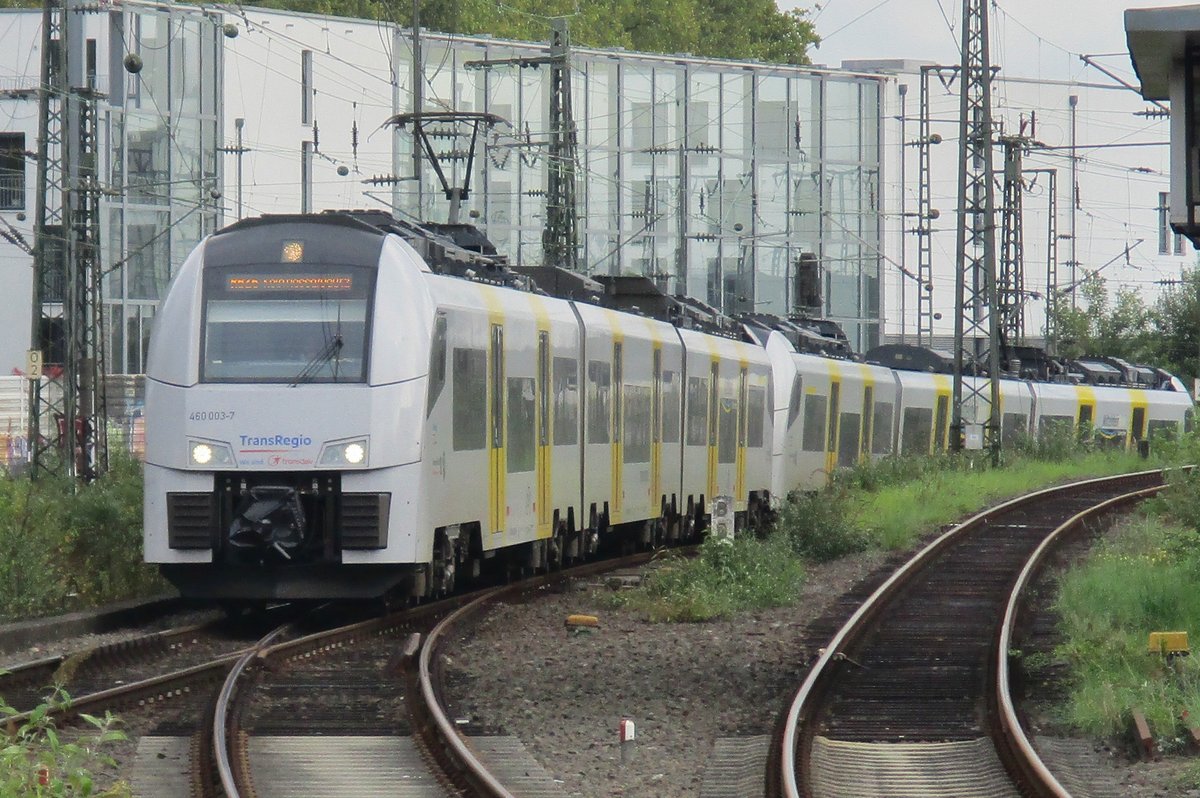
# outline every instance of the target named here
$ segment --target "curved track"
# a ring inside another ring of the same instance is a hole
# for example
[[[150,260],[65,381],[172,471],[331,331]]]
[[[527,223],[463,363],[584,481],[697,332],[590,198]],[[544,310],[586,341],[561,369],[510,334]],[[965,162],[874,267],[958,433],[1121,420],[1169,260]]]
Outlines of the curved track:
[[[1144,472],[1039,491],[978,514],[935,540],[879,587],[834,636],[809,673],[789,711],[780,743],[778,783],[782,795],[816,798],[866,796],[970,796],[1065,795],[1028,778],[1038,769],[1011,729],[1020,727],[1010,709],[1007,733],[997,722],[1005,713],[988,681],[1001,677],[1007,682],[1003,629],[1010,629],[1016,614],[1013,584],[1023,587],[1049,545],[1047,538],[1057,531],[1056,541],[1084,525],[1085,511],[1110,512],[1161,484],[1162,472]]]

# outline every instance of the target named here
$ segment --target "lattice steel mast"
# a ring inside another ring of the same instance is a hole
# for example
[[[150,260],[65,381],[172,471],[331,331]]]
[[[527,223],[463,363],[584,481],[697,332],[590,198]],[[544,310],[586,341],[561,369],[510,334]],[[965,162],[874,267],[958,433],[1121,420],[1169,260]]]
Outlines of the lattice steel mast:
[[[576,188],[577,154],[577,132],[572,111],[569,48],[569,33],[566,19],[554,18],[549,60],[551,89],[549,153],[547,193],[547,219],[543,234],[543,248],[545,263],[572,271],[578,271],[578,213]]]
[[[1029,141],[1022,136],[1003,136],[1001,140],[1004,153],[1003,185],[1004,189],[1003,224],[999,284],[999,306],[1001,331],[1005,342],[1010,345],[1022,344],[1025,336],[1025,317],[1024,308],[1026,293],[1024,284],[1023,199],[1025,188],[1023,169],[1023,157]]]
[[[1000,454],[999,357],[999,331],[996,289],[994,201],[992,166],[991,70],[988,41],[988,16],[986,0],[963,0],[962,59],[960,78],[960,132],[954,368],[951,449],[958,450],[965,446],[966,423],[983,423],[983,446],[997,462]],[[971,371],[978,375],[976,379],[964,379]]]
[[[107,460],[100,289],[98,187],[96,178],[97,138],[96,92],[83,71],[81,22],[68,0],[46,0],[43,9],[41,82],[39,88],[39,121],[31,343],[46,376],[31,380],[29,440],[32,475],[54,471],[89,480],[105,469]]]

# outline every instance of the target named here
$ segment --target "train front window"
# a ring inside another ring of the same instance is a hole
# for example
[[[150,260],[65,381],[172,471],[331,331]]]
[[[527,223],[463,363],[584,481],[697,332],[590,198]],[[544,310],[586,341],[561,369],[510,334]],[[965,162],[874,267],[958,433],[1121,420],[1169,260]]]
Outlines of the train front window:
[[[367,349],[373,270],[353,267],[324,267],[320,273],[295,271],[274,265],[255,267],[225,267],[206,271],[202,355],[202,380],[208,382],[283,382],[293,384],[312,382],[362,382],[366,381]]]

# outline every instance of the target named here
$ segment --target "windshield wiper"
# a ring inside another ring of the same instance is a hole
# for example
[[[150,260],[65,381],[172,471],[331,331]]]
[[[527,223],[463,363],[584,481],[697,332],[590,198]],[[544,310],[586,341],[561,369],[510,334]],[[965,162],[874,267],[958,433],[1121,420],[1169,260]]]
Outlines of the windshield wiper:
[[[337,366],[340,362],[340,352],[344,345],[342,336],[339,329],[329,341],[323,349],[308,362],[304,368],[296,377],[289,387],[295,387],[299,384],[312,381],[330,360],[334,360],[335,364],[334,371],[334,381],[337,381]]]

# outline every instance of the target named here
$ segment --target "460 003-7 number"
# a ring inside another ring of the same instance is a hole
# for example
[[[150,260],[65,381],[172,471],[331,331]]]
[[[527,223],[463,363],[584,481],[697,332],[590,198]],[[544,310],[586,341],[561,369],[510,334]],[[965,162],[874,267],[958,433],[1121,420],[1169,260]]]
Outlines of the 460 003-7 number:
[[[220,421],[233,420],[235,416],[235,411],[217,410],[211,410],[207,411],[192,411],[187,418],[191,421]]]

